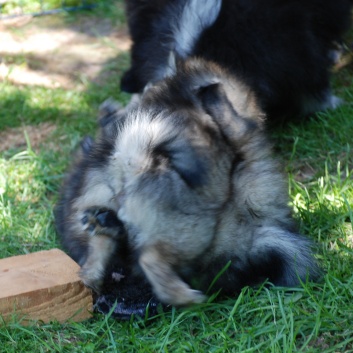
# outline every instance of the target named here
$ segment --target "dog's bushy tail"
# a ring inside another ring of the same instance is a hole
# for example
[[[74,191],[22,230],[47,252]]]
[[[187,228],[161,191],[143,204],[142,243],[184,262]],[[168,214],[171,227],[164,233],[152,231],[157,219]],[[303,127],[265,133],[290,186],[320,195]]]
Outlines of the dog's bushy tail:
[[[320,267],[314,256],[314,247],[312,242],[308,239],[298,234],[274,227],[264,227],[259,229],[252,248],[249,255],[250,262],[256,270],[258,276],[268,278],[273,285],[291,287],[296,286],[308,280],[317,280],[321,275]]]

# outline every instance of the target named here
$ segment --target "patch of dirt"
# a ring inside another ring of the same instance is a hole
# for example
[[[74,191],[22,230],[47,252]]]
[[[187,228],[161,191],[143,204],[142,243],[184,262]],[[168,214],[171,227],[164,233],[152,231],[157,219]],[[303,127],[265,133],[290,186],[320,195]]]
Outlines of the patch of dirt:
[[[294,168],[297,170],[294,177],[296,181],[303,182],[307,182],[313,179],[317,172],[310,164],[306,162],[304,165],[299,165]]]
[[[40,18],[34,19],[22,26],[0,24],[0,79],[6,79],[16,84],[29,85],[39,85],[47,87],[59,87],[80,89],[80,83],[82,79],[93,80],[102,69],[105,63],[114,58],[120,53],[129,50],[131,44],[126,28],[120,29],[108,20],[91,17],[87,18],[79,17],[78,21],[70,26],[58,23],[55,17],[48,16],[44,21]]]
[[[330,336],[329,334],[327,335],[320,336],[314,340],[312,340],[309,344],[309,346],[317,348],[324,350],[330,348],[329,344],[327,342],[327,337],[324,336]]]
[[[32,149],[37,149],[43,141],[47,140],[50,135],[56,128],[55,124],[46,122],[35,126],[29,125],[22,126],[21,128],[9,128],[5,130],[0,132],[0,142],[1,140],[0,149],[0,153],[11,148],[15,148],[26,147],[27,144],[26,139],[26,133],[28,137],[31,144]]]
[[[114,24],[111,20],[83,14],[78,16],[75,22],[67,23],[59,16],[48,16],[36,18],[26,17],[21,17],[5,21],[0,21],[0,80],[6,80],[18,85],[39,86],[50,88],[59,88],[81,90],[85,89],[85,82],[98,82],[107,63],[114,63],[118,55],[129,50],[131,44],[126,27]],[[20,128],[10,129],[0,132],[0,151],[15,147],[26,146],[24,131],[28,134],[33,148],[36,148],[55,128],[54,124],[44,123],[36,126],[24,126]]]

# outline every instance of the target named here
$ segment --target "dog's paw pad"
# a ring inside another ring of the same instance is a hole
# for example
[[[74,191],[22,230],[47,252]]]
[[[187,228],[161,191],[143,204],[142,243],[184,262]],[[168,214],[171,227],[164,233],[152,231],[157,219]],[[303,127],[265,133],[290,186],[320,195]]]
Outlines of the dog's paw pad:
[[[112,210],[104,208],[96,208],[92,207],[84,211],[83,215],[81,217],[81,223],[85,232],[86,232],[91,236],[102,235],[106,235],[114,237],[117,237],[123,229],[123,225],[121,221],[117,217],[116,213]]]
[[[98,213],[96,217],[97,221],[101,227],[106,227],[111,228],[116,227],[120,227],[122,226],[122,222],[118,219],[116,213],[110,210],[109,211],[105,211]]]

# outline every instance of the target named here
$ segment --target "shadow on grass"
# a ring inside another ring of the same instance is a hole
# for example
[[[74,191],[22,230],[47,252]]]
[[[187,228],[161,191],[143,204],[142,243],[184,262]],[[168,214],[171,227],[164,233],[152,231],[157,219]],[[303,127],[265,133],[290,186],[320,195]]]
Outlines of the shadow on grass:
[[[98,112],[99,105],[106,99],[111,97],[124,103],[128,102],[130,95],[120,92],[120,80],[121,76],[128,64],[128,53],[122,52],[116,57],[105,62],[102,69],[91,82],[87,83],[85,90],[83,91],[59,88],[49,88],[36,85],[23,85],[4,82],[0,84],[1,92],[0,108],[2,116],[0,120],[0,131],[8,127],[12,128],[19,127],[23,125],[38,124],[42,122],[46,122],[78,124],[76,128],[80,129],[81,121],[88,119],[95,120]],[[43,66],[40,70],[45,73],[53,73]],[[30,60],[34,55],[29,55]]]

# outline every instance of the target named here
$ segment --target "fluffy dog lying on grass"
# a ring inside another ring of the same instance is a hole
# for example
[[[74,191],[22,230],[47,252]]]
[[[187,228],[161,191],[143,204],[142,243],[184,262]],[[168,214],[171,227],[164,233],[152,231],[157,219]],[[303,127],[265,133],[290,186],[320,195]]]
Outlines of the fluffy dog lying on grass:
[[[121,82],[122,89],[131,93],[142,92],[147,83],[162,79],[169,71],[168,59],[171,51],[181,58],[197,57],[213,61],[240,77],[257,94],[259,106],[266,113],[269,122],[302,116],[324,109],[336,107],[341,100],[331,94],[330,83],[330,71],[338,55],[337,44],[341,42],[343,34],[350,28],[352,0],[183,0],[126,0],[129,29],[133,42],[131,57],[132,66],[124,75]]]
[[[64,184],[56,213],[57,228],[67,252],[82,266],[81,277],[85,284],[97,291],[101,290],[106,270],[111,262],[117,261],[120,267],[129,269],[129,276],[148,281],[158,299],[163,303],[181,306],[205,301],[205,294],[220,290],[224,295],[233,295],[246,285],[258,285],[267,279],[277,286],[295,286],[308,279],[315,280],[320,273],[313,255],[310,241],[296,232],[288,205],[286,184],[263,131],[264,120],[255,95],[243,81],[216,65],[202,60],[192,59],[179,63],[174,74],[146,88],[142,96],[122,111],[107,105],[102,130],[95,142],[86,139],[82,147],[84,151],[73,166]]]

